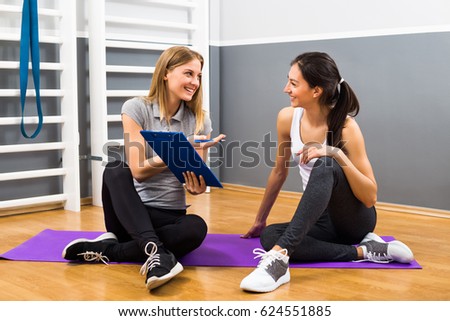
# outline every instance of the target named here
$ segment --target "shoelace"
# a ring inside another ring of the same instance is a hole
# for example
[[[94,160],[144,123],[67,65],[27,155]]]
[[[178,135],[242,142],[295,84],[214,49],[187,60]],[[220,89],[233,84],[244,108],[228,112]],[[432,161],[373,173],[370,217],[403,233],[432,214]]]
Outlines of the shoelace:
[[[392,261],[392,260],[388,258],[386,253],[380,253],[372,252],[368,252],[367,255],[367,261],[371,261],[377,263],[388,263]]]
[[[388,250],[389,246],[388,243],[382,243],[375,240],[371,240],[373,241],[363,242],[359,245],[361,246],[365,246],[367,253],[365,258],[361,260],[356,261],[356,262],[367,261],[385,264],[393,261],[391,257],[389,255]]]
[[[149,256],[145,263],[142,266],[140,270],[141,275],[144,275],[150,270],[157,265],[160,265],[160,254],[156,254],[158,248],[156,244],[152,242],[148,242],[145,248],[145,253]],[[148,250],[148,246],[152,244],[152,249],[149,254]]]
[[[266,268],[272,264],[276,259],[282,259],[286,254],[287,256],[287,250],[285,249],[282,250],[277,252],[270,251],[268,252],[260,248],[257,248],[253,250],[253,254],[257,255],[253,258],[255,259],[260,258],[260,260],[257,267]]]
[[[102,252],[101,252],[86,251],[86,252],[77,254],[80,256],[83,256],[83,260],[88,262],[92,262],[92,261],[96,262],[100,262],[100,261],[107,265],[108,265],[109,259],[108,257],[103,255]]]

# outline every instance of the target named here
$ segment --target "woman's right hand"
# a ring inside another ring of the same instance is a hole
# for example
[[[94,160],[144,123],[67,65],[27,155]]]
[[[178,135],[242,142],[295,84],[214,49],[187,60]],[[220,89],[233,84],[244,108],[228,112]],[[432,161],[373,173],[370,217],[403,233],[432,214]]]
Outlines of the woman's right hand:
[[[255,238],[260,236],[263,230],[266,226],[266,222],[255,222],[254,224],[246,234],[242,235],[241,234],[241,238]]]

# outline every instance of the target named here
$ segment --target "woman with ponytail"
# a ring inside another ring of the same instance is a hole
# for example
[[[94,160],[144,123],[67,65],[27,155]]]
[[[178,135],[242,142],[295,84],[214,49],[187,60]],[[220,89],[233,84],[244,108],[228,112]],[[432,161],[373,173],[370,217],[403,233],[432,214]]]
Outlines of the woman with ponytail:
[[[374,206],[377,198],[377,185],[371,165],[366,152],[363,135],[354,117],[359,113],[359,102],[354,92],[340,74],[335,62],[328,54],[319,52],[310,52],[299,55],[292,62],[284,92],[290,96],[290,105],[279,112],[277,121],[278,141],[276,163],[269,176],[264,196],[253,225],[243,238],[259,237],[263,248],[253,251],[261,258],[257,268],[241,281],[241,288],[246,291],[259,292],[273,291],[281,285],[290,281],[289,261],[305,262],[334,261],[370,261],[378,263],[388,263],[392,261],[407,263],[413,261],[413,253],[404,243],[397,241],[386,242],[373,232],[376,225],[376,211]],[[298,206],[290,222],[266,226],[267,217],[288,175],[288,166],[291,155],[298,165],[303,185],[303,194]]]

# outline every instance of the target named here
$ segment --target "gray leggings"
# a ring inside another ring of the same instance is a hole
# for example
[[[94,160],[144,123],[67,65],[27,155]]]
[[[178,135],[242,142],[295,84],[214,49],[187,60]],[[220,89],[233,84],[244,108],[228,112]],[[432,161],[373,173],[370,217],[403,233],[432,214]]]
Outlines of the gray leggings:
[[[275,245],[286,248],[291,261],[351,261],[357,259],[357,253],[354,245],[360,242],[366,234],[374,230],[376,223],[376,211],[374,207],[368,208],[355,197],[341,167],[332,157],[322,157],[317,160],[311,173],[310,179],[292,219],[289,223],[274,224],[266,227],[263,231],[260,238],[261,244],[265,250],[269,250]]]

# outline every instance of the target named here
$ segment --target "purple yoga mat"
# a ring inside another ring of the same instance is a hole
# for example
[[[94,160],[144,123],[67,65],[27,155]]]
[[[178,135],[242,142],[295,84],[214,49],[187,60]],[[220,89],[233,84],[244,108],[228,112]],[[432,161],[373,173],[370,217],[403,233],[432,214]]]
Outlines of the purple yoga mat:
[[[254,259],[253,249],[261,247],[258,239],[243,239],[237,234],[208,234],[202,245],[197,249],[191,253],[179,259],[180,263],[186,266],[216,266],[239,267],[255,267],[259,261]],[[68,243],[75,239],[82,238],[93,239],[104,232],[80,231],[67,231],[46,229],[13,249],[1,255],[0,258],[12,260],[23,261],[60,262],[69,262],[61,257],[62,250]],[[353,268],[400,269],[421,269],[421,266],[415,261],[409,264],[392,263],[386,264],[380,264],[368,262],[327,262],[305,263],[290,263],[291,268]],[[393,240],[393,237],[382,237],[387,241]]]

